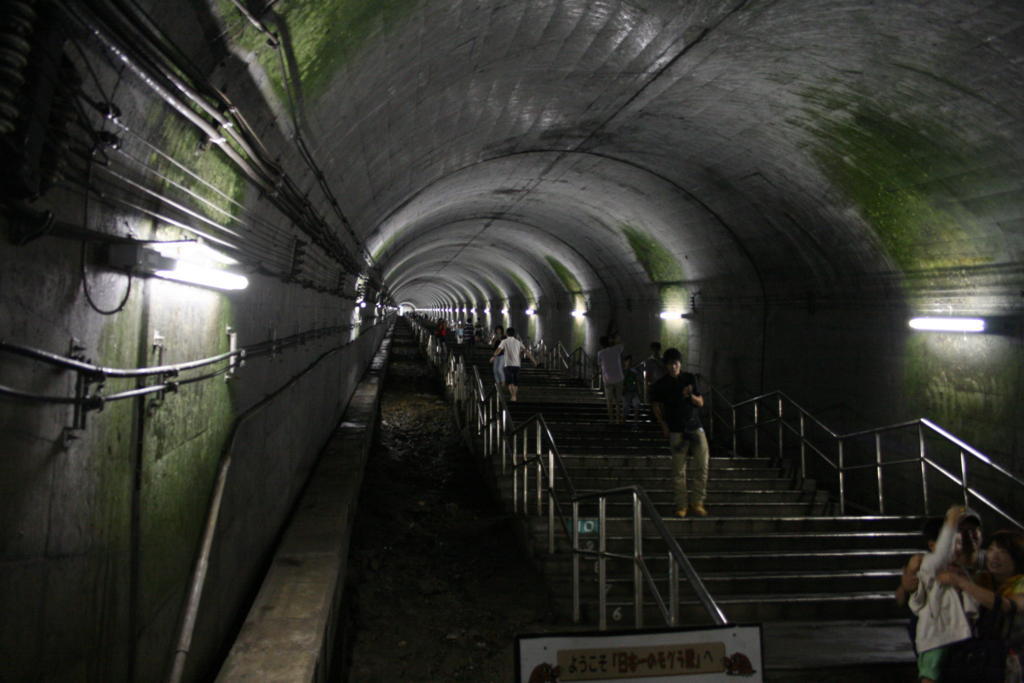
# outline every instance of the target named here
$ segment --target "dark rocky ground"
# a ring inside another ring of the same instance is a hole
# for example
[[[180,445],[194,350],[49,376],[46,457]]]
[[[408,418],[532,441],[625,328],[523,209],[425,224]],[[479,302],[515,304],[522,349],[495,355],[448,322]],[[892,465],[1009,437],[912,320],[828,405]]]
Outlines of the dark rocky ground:
[[[382,419],[379,442],[368,462],[351,551],[348,593],[352,605],[349,680],[358,682],[451,681],[506,682],[514,679],[514,635],[555,629],[543,583],[518,546],[509,517],[494,503],[453,423],[440,386],[415,348],[395,344],[382,401]]]

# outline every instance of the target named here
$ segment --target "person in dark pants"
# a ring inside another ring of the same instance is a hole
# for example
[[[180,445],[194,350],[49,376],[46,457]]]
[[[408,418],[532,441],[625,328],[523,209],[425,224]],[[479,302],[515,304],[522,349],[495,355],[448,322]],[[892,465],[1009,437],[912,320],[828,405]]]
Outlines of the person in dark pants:
[[[650,399],[652,411],[669,443],[669,448],[673,458],[675,515],[683,518],[690,514],[705,517],[708,513],[703,504],[706,496],[709,459],[709,448],[699,415],[699,409],[705,404],[694,375],[688,372],[682,372],[682,356],[678,349],[670,348],[662,355],[665,375],[651,386]],[[694,462],[691,494],[687,485],[687,461],[692,455]]]

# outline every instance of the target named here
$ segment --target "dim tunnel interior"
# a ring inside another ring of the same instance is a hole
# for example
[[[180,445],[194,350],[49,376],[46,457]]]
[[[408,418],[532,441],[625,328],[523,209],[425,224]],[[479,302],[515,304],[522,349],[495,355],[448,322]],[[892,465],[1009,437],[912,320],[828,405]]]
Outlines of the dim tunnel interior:
[[[1024,67],[1024,4],[1010,0],[690,0],[188,0],[10,0],[0,7],[0,141],[3,145],[0,244],[0,680],[159,680],[169,675],[204,539],[212,539],[182,679],[215,678],[319,460],[373,377],[397,317],[513,326],[531,344],[595,353],[600,336],[615,332],[636,357],[654,340],[683,352],[684,366],[733,403],[780,390],[840,434],[926,418],[992,460],[1007,474],[977,483],[1012,519],[1024,518],[1013,479],[1024,472]],[[907,322],[924,316],[978,320],[981,333],[919,331]],[[918,493],[900,485],[891,494],[889,515],[920,515]],[[991,510],[979,508],[992,530],[1010,523]]]

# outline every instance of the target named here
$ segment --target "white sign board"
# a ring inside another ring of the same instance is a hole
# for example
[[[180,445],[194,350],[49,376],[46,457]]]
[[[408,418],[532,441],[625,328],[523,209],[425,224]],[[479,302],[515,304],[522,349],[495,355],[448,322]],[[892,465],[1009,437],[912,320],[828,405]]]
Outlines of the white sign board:
[[[704,683],[746,681],[759,682],[763,680],[761,625],[635,631],[521,635],[516,640],[516,680],[520,683],[547,683],[577,681],[641,681],[645,683]]]

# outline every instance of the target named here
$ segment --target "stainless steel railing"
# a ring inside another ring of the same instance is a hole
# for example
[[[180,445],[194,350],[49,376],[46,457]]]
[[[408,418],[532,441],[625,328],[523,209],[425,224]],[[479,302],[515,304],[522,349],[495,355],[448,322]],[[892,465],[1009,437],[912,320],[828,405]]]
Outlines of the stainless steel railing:
[[[624,559],[630,561],[633,571],[633,598],[635,628],[644,627],[644,586],[648,588],[666,623],[670,625],[679,625],[679,598],[680,568],[701,603],[716,625],[727,624],[726,617],[713,599],[676,539],[672,535],[644,489],[640,486],[632,485],[599,492],[574,496],[572,500],[573,596],[573,609],[574,621],[579,622],[581,609],[581,560],[597,558],[599,629],[607,630],[607,596],[608,590],[607,563],[608,559]],[[631,500],[632,538],[632,553],[628,555],[607,551],[607,502],[610,497],[628,495]],[[643,546],[644,541],[643,524],[645,518],[649,520],[655,531],[667,548],[667,574],[669,595],[667,601],[663,597],[650,568]],[[596,500],[598,509],[598,548],[584,550],[580,545],[580,504],[588,500]]]
[[[754,457],[760,457],[765,448],[761,443],[770,438],[771,457],[780,463],[792,456],[797,461],[800,477],[807,478],[810,465],[815,463],[825,468],[834,484],[840,514],[845,514],[850,502],[846,482],[853,473],[874,470],[875,501],[868,511],[885,514],[890,506],[886,496],[886,473],[899,466],[913,466],[920,490],[921,513],[931,515],[931,501],[936,495],[935,479],[951,484],[958,489],[964,505],[976,507],[982,506],[1018,528],[1024,529],[1024,524],[1012,513],[993,501],[992,496],[982,491],[980,479],[987,479],[990,486],[995,482],[1017,495],[1003,496],[1012,499],[1024,492],[1024,481],[980,451],[935,423],[924,418],[843,434],[838,434],[780,390],[771,392],[733,404],[714,388],[710,393],[710,438],[714,438],[715,429],[725,429],[730,434],[733,454],[738,453],[740,436],[749,431]],[[956,472],[934,455],[944,447],[956,454]],[[863,461],[864,442],[868,442],[868,462],[852,462],[851,453],[855,448]]]
[[[463,401],[465,424],[472,425],[483,446],[483,456],[490,460],[500,458],[501,474],[511,477],[513,509],[517,515],[547,517],[547,548],[549,554],[555,554],[558,529],[570,541],[573,560],[573,617],[576,624],[581,621],[581,597],[580,564],[583,559],[596,559],[599,567],[599,629],[608,629],[606,559],[621,556],[607,551],[606,502],[610,496],[632,495],[633,599],[636,627],[643,627],[645,587],[657,605],[667,625],[678,625],[680,569],[715,625],[726,624],[727,620],[642,487],[628,486],[595,493],[580,494],[576,491],[553,436],[542,414],[534,414],[515,427],[503,397],[496,387],[486,388],[475,365],[470,373],[463,362],[444,352],[426,330],[416,326],[418,336],[425,343],[431,362],[444,371],[446,383],[456,401]],[[663,596],[643,551],[644,519],[648,521],[667,549],[668,597]],[[598,500],[600,534],[598,550],[580,547],[579,520],[580,504],[592,500]],[[579,349],[571,355],[559,344],[542,356],[562,365],[556,366],[574,376],[592,374],[588,356]],[[567,504],[572,510],[571,524],[564,510]]]

